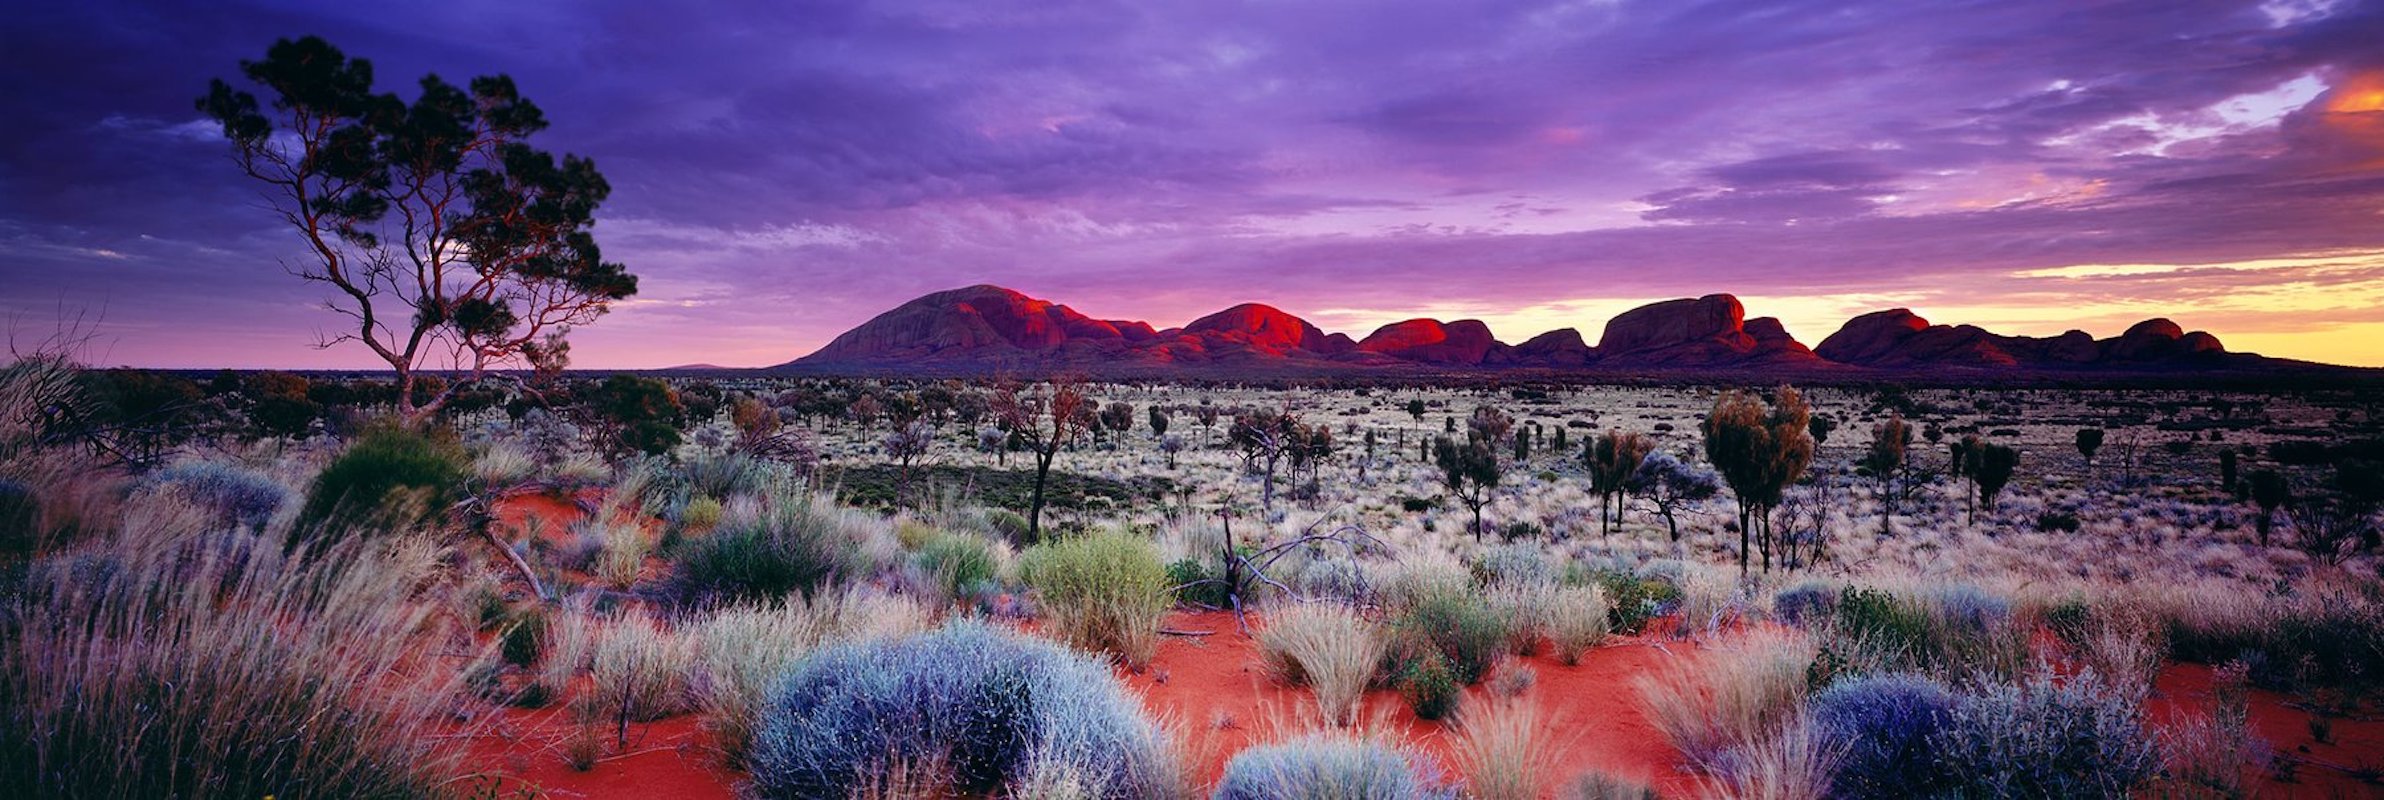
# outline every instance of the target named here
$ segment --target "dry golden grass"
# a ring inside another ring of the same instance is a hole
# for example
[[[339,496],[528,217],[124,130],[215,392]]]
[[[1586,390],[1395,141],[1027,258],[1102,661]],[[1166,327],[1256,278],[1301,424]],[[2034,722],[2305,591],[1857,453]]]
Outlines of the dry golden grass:
[[[1698,767],[1710,770],[1723,751],[1738,743],[1763,740],[1792,719],[1807,691],[1807,672],[1817,653],[1815,645],[1804,636],[1762,631],[1693,656],[1676,658],[1651,674],[1638,676],[1633,683],[1652,724],[1680,749]]]
[[[1469,796],[1481,800],[1531,800],[1546,796],[1555,780],[1555,767],[1569,739],[1559,732],[1570,725],[1530,697],[1485,698],[1465,706],[1458,723],[1452,752],[1468,780]]]
[[[1345,606],[1320,604],[1284,604],[1268,614],[1257,634],[1258,645],[1268,669],[1287,683],[1307,685],[1312,691],[1321,717],[1332,725],[1345,726],[1354,723],[1358,702],[1382,661],[1387,641],[1374,625]]]

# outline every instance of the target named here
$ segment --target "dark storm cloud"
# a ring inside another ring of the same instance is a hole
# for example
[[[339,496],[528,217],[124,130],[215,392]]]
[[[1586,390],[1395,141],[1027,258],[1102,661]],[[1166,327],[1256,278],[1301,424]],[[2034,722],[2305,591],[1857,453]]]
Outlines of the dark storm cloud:
[[[597,228],[609,252],[647,277],[642,297],[582,335],[583,365],[783,361],[911,294],[968,283],[998,281],[1108,314],[1147,316],[1164,326],[1245,298],[1298,307],[1413,308],[1428,299],[1497,305],[1567,297],[1658,297],[1718,291],[1777,296],[1881,291],[1951,281],[1991,294],[2016,271],[2086,263],[2210,263],[2330,249],[2384,248],[2381,126],[2342,89],[2384,68],[2384,15],[2373,2],[2097,2],[1346,2],[1301,3],[521,3],[378,6],[281,2],[25,4],[0,36],[0,250],[1,312],[37,317],[61,306],[101,306],[123,323],[120,361],[359,363],[351,354],[305,351],[310,331],[335,322],[277,262],[300,255],[191,109],[192,97],[278,37],[317,33],[378,65],[382,87],[401,91],[420,75],[512,74],[555,123],[543,145],[594,156],[616,188]],[[2190,299],[2174,281],[2131,285]]]

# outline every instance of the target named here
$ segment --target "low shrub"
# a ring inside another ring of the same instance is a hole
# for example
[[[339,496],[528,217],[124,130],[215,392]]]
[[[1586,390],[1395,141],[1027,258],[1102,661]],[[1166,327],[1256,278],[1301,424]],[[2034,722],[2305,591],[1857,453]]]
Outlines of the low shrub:
[[[1710,764],[1711,779],[1705,787],[1709,797],[1758,798],[1762,800],[1823,800],[1831,797],[1831,777],[1841,750],[1804,719],[1792,719],[1772,729],[1743,731],[1742,738],[1718,754]]]
[[[1385,644],[1369,622],[1344,606],[1323,604],[1292,604],[1269,613],[1256,637],[1262,658],[1272,672],[1287,683],[1310,687],[1322,719],[1329,725],[1346,726],[1355,722],[1358,702],[1383,659]]]
[[[1578,776],[1564,786],[1557,796],[1559,800],[1660,800],[1660,796],[1653,787],[1642,781],[1613,775],[1593,770]]]
[[[1634,576],[1628,573],[1611,572],[1598,575],[1597,582],[1607,595],[1612,628],[1616,632],[1635,635],[1643,631],[1649,621],[1676,610],[1682,594],[1675,584],[1658,578]]]
[[[1823,581],[1808,580],[1775,594],[1773,603],[1775,617],[1782,623],[1808,629],[1828,621],[1834,616],[1841,590],[1833,584]]]
[[[1189,557],[1170,564],[1167,569],[1167,581],[1169,586],[1176,587],[1175,596],[1179,601],[1217,608],[1224,608],[1230,601],[1228,587],[1222,583],[1222,576],[1209,568],[1201,561]]]
[[[925,634],[831,646],[803,661],[770,688],[749,756],[753,796],[776,798],[850,797],[885,785],[886,776],[901,776],[906,787],[928,796],[999,794],[1063,776],[1086,796],[1133,799],[1176,797],[1175,770],[1158,730],[1104,663],[1045,641],[964,620]]]
[[[214,514],[219,524],[242,527],[254,531],[261,531],[288,500],[290,491],[268,476],[232,465],[209,462],[188,462],[161,469],[148,477],[151,486],[176,493],[185,500]]]
[[[1120,531],[1109,530],[1038,544],[1021,555],[1019,572],[1025,583],[1040,593],[1051,629],[1071,645],[1109,652],[1121,657],[1129,667],[1140,669],[1155,655],[1161,619],[1169,605],[1167,577],[1155,547],[1144,538]]]
[[[585,697],[597,718],[615,723],[617,736],[625,738],[627,723],[660,719],[692,710],[694,701],[689,680],[697,656],[689,640],[640,616],[627,616],[608,622],[592,646],[590,694]]]
[[[1937,755],[1937,739],[1951,722],[1959,698],[1929,677],[1911,674],[1883,674],[1850,678],[1812,695],[1809,706],[1810,718],[1821,733],[1841,746],[1843,753],[1830,787],[1835,796],[1857,800],[1865,798],[1935,797],[1955,784],[1949,768]]]
[[[1991,684],[1968,696],[1954,708],[1951,723],[1939,738],[1938,748],[1966,796],[2091,798],[2125,798],[2161,768],[2161,751],[2142,725],[2140,688],[2119,687],[2089,671],[2066,679],[2037,673],[2018,685]]]
[[[1319,734],[1276,744],[1251,747],[1239,752],[1228,762],[1212,800],[1452,800],[1457,796],[1435,767],[1420,756],[1367,740]]]
[[[1425,650],[1421,655],[1406,663],[1397,676],[1397,688],[1418,718],[1430,721],[1441,720],[1454,713],[1463,697],[1463,686],[1448,665],[1447,659],[1437,651]]]
[[[1395,620],[1394,628],[1405,648],[1428,647],[1446,658],[1448,667],[1458,681],[1466,685],[1477,684],[1508,648],[1508,621],[1495,611],[1483,597],[1475,593],[1443,590],[1427,592]]]
[[[718,610],[694,626],[697,666],[695,691],[704,726],[729,765],[744,765],[771,682],[835,632],[834,615],[798,598],[782,604],[732,606]]]
[[[316,476],[297,518],[297,529],[314,538],[339,538],[361,529],[393,530],[421,526],[445,514],[449,506],[462,497],[464,482],[471,476],[470,461],[460,446],[447,439],[392,426],[374,427],[336,457]]]

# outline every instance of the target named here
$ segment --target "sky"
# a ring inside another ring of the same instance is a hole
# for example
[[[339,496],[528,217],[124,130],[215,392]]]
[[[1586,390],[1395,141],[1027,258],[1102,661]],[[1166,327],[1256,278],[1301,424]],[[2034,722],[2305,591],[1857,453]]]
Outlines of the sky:
[[[553,124],[533,144],[592,157],[614,187],[594,230],[608,257],[641,276],[640,294],[573,336],[575,367],[781,364],[915,295],[979,283],[1002,284],[1094,315],[1174,326],[1241,301],[1262,301],[1355,336],[1406,317],[1481,318],[1509,343],[1564,326],[1595,339],[1609,316],[1650,301],[1727,291],[1813,345],[1853,314],[1893,307],[2011,334],[2115,333],[2153,315],[2217,334],[2231,349],[2346,364],[2384,366],[2384,3],[2351,0],[1834,2],[1281,0],[1277,2],[630,2],[7,2],[0,54],[0,315],[19,342],[80,318],[96,333],[92,362],[163,367],[366,367],[376,363],[362,348],[311,346],[343,321],[286,268],[305,257],[192,100],[279,38],[316,34],[375,65],[381,88],[409,97],[417,77],[508,73]]]

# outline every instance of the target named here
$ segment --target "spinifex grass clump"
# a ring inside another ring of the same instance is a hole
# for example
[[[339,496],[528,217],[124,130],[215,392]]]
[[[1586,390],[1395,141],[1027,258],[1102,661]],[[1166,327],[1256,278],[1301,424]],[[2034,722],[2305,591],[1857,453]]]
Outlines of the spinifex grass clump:
[[[298,529],[318,538],[342,538],[352,530],[403,529],[423,524],[442,515],[464,490],[464,482],[472,475],[469,456],[450,437],[417,432],[392,425],[371,429],[330,462],[316,478],[298,517]]]
[[[36,563],[22,588],[0,611],[0,788],[21,796],[98,798],[225,797],[337,798],[431,796],[456,788],[459,750],[433,734],[457,735],[455,715],[468,669],[494,658],[435,658],[441,619],[421,596],[439,574],[441,553],[416,539],[357,540],[319,552],[231,533],[228,540],[158,542],[130,536],[98,550],[58,555]]]
[[[1270,669],[1287,683],[1308,686],[1313,691],[1320,714],[1329,725],[1344,726],[1354,723],[1358,702],[1381,662],[1385,644],[1371,623],[1344,606],[1291,604],[1269,613],[1256,638]]]
[[[1732,645],[1691,657],[1676,658],[1656,672],[1639,677],[1634,684],[1651,723],[1679,748],[1691,763],[1711,770],[1725,751],[1742,743],[1762,741],[1779,731],[1798,712],[1808,689],[1808,676],[1817,654],[1813,643],[1798,637],[1754,634]]]
[[[2095,798],[2127,797],[2161,768],[2161,750],[2142,723],[2142,687],[2121,687],[2089,671],[2066,679],[2041,673],[2017,685],[1991,685],[1966,698],[1953,709],[1951,723],[1939,738],[1938,747],[1960,782],[1956,793],[1965,796]]]
[[[1256,746],[1241,751],[1229,762],[1212,800],[1430,800],[1453,800],[1457,795],[1443,780],[1437,767],[1424,759],[1378,742],[1352,737],[1317,734],[1276,744]]]
[[[781,798],[849,797],[901,775],[904,788],[928,796],[979,796],[1064,780],[1089,796],[1130,800],[1176,797],[1176,772],[1159,731],[1102,662],[1045,641],[966,621],[921,635],[830,647],[803,661],[772,688],[758,724],[749,759],[755,796]]]
[[[770,493],[759,504],[727,513],[710,532],[691,537],[675,553],[673,585],[685,602],[769,602],[797,593],[809,596],[825,583],[866,574],[884,550],[892,546],[891,537],[870,527],[874,523],[833,505],[829,498],[785,490]]]
[[[1122,531],[1107,530],[1039,544],[1022,555],[1019,572],[1024,581],[1040,593],[1051,629],[1068,643],[1081,648],[1114,653],[1135,669],[1147,664],[1155,656],[1161,619],[1173,599],[1167,595],[1167,574],[1155,547],[1148,540]]]

